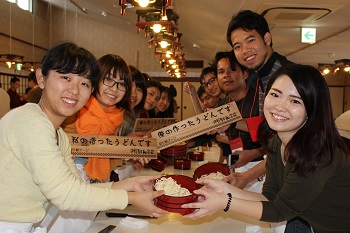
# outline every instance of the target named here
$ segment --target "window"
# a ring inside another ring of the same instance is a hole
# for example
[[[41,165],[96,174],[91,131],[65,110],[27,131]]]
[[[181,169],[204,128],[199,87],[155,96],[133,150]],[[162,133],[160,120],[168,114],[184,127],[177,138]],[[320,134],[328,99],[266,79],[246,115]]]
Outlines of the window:
[[[33,12],[33,3],[32,5],[33,0],[6,0],[9,2],[17,4],[21,9],[26,10],[30,12]]]

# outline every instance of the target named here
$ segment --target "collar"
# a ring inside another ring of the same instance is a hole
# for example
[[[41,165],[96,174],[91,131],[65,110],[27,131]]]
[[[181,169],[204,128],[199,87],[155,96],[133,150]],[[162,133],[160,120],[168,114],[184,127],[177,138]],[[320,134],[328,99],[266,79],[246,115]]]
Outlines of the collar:
[[[259,76],[260,77],[264,77],[268,75],[271,71],[275,62],[281,55],[280,56],[277,52],[273,52],[273,54],[271,56],[262,68],[257,72]]]

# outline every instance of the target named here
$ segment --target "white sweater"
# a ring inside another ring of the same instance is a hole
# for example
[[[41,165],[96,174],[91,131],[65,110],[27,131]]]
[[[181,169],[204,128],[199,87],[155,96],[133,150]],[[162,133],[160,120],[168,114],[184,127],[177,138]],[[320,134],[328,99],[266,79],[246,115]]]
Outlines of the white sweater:
[[[124,209],[128,203],[127,191],[123,190],[114,190],[110,189],[112,183],[106,183],[104,187],[97,187],[89,184],[85,184],[80,178],[76,169],[71,153],[71,147],[67,136],[61,128],[57,131],[58,139],[58,144],[57,146],[56,131],[52,124],[37,104],[29,103],[11,111],[0,120],[0,221],[17,222],[39,222],[45,215],[45,201],[50,200],[59,208],[63,210],[70,210],[93,211],[105,210],[114,208],[119,209]]]

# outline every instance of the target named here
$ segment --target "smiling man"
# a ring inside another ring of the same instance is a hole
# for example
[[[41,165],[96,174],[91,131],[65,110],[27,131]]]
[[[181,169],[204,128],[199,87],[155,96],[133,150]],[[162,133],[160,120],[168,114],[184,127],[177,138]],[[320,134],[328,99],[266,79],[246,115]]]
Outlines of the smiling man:
[[[259,116],[259,105],[258,90],[254,87],[248,87],[246,81],[249,76],[248,70],[243,66],[239,64],[232,52],[218,52],[215,57],[213,66],[217,68],[217,77],[220,88],[227,93],[227,96],[219,102],[219,105],[223,105],[230,102],[235,101],[240,112],[243,118],[249,118]],[[249,170],[260,162],[263,158],[265,151],[261,146],[260,143],[253,140],[249,131],[243,130],[235,124],[231,124],[230,128],[227,131],[225,136],[219,135],[216,136],[216,140],[221,143],[229,146],[229,154],[239,154],[239,160],[233,165],[234,171],[243,172]],[[262,188],[262,182],[255,179],[246,186],[246,190],[259,192]],[[224,156],[227,155],[224,151]]]
[[[227,41],[232,47],[238,62],[245,67],[252,71],[250,76],[247,80],[247,85],[250,87],[255,87],[257,82],[259,85],[259,111],[260,115],[263,115],[263,101],[268,81],[274,72],[281,67],[291,63],[287,58],[273,51],[272,44],[272,36],[270,32],[268,24],[265,18],[257,13],[249,10],[245,10],[239,12],[232,17],[227,29]],[[308,225],[303,219],[296,218],[289,220],[285,232],[283,224],[281,229],[274,228],[275,232],[297,233],[298,232],[306,233],[311,231]],[[265,160],[249,171],[238,180],[234,181],[238,183],[246,183],[259,177],[266,172],[265,167]]]
[[[272,36],[270,32],[268,24],[264,17],[256,13],[249,10],[241,11],[232,18],[228,26],[227,33],[227,41],[232,47],[235,55],[239,63],[250,70],[255,71],[257,75],[252,76],[247,80],[247,84],[254,87],[257,79],[259,79],[259,94],[260,98],[259,105],[260,114],[262,114],[262,101],[267,84],[270,77],[278,68],[291,62],[289,61],[283,56],[273,51],[272,44]]]

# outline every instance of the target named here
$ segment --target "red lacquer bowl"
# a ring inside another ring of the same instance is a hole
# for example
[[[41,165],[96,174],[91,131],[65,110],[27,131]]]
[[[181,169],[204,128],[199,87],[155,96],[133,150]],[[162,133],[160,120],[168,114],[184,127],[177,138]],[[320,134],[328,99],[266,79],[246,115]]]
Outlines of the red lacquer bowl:
[[[191,168],[191,160],[189,159],[175,159],[174,162],[174,168],[176,169],[187,170]]]
[[[159,152],[163,155],[170,156],[176,156],[174,157],[181,156],[185,156],[187,151],[187,142],[181,142],[181,143],[174,145],[170,147],[164,149]]]
[[[164,170],[167,165],[168,164],[166,159],[160,156],[158,156],[157,159],[153,159],[149,161],[149,165],[152,169],[160,172]]]
[[[189,158],[194,161],[203,161],[204,159],[204,152],[189,152],[188,155],[189,153]]]
[[[175,197],[166,195],[162,195],[156,198],[155,201],[155,205],[161,208],[170,212],[179,213],[182,215],[186,215],[191,213],[195,210],[194,209],[186,208],[181,208],[181,205],[184,204],[193,202],[197,201],[197,199],[198,195],[194,194],[193,191],[199,188],[199,185],[190,177],[182,175],[168,175],[163,177],[168,178],[170,177],[174,179],[181,187],[186,188],[188,189],[191,194],[192,195],[180,197]]]
[[[228,166],[224,164],[220,163],[212,162],[213,163],[208,163],[201,166],[197,168],[194,172],[193,176],[194,180],[196,180],[200,178],[200,177],[204,175],[208,175],[212,173],[219,172],[226,176],[230,174],[230,170]]]

